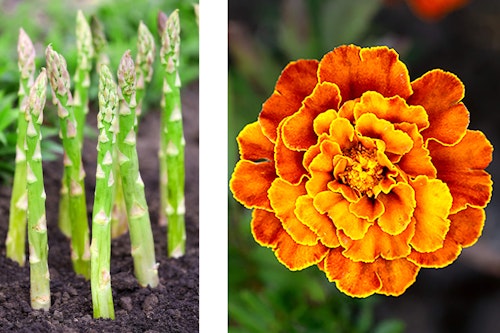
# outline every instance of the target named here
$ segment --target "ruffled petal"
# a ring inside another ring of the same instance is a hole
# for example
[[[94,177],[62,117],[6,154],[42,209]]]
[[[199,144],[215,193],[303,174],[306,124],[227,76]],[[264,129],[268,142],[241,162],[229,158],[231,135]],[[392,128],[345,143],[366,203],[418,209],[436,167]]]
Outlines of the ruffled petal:
[[[348,120],[352,123],[354,124],[355,120],[354,115],[354,108],[359,102],[359,98],[352,100],[348,100],[343,103],[339,111],[338,112],[338,116],[344,118]]]
[[[314,131],[318,137],[323,134],[328,134],[332,121],[338,117],[338,115],[337,111],[333,110],[330,109],[320,114],[314,119],[313,124]]]
[[[492,190],[492,185],[491,176],[484,169],[488,166],[492,159],[492,154],[493,148],[482,132],[468,130],[467,133],[459,143],[453,146],[444,146],[434,141],[430,141],[428,147],[433,163],[437,170],[438,178],[446,182],[451,192],[453,199],[452,213],[456,212],[464,208],[466,204],[477,207],[483,208],[490,201]]]
[[[315,195],[328,189],[327,184],[332,180],[332,176],[331,173],[325,172],[321,172],[311,171],[311,177],[308,182],[307,180],[306,186],[306,190],[309,196],[314,197]]]
[[[356,130],[364,136],[381,140],[385,142],[386,151],[393,154],[402,155],[410,151],[413,145],[413,141],[408,134],[400,130],[395,129],[394,125],[387,120],[379,119],[372,113],[364,113],[356,120]]]
[[[379,217],[384,213],[384,206],[379,200],[375,198],[371,198],[365,195],[364,194],[358,201],[350,203],[349,209],[352,213],[358,217],[366,219],[371,222],[372,222]]]
[[[357,217],[349,211],[349,203],[341,194],[325,191],[317,194],[314,198],[313,204],[318,211],[322,214],[328,213],[326,214],[331,218],[337,229],[343,230],[348,237],[354,240],[363,238],[371,224],[367,220]]]
[[[457,9],[461,7],[469,1],[467,0],[408,0],[410,5],[417,15],[423,18],[431,20],[436,20],[440,19],[450,12]]]
[[[416,278],[420,269],[417,265],[405,259],[387,260],[380,258],[375,261],[376,270],[381,282],[382,286],[378,292],[379,294],[383,294],[389,296],[398,296],[404,293],[408,287],[412,285],[416,280]]]
[[[267,193],[267,192],[276,177],[276,171],[272,162],[266,162],[256,163],[244,160],[240,160],[236,165],[230,181],[230,188],[236,200],[237,200],[247,208],[259,208],[272,211]]]
[[[322,244],[330,248],[338,247],[340,244],[336,234],[336,229],[331,219],[327,215],[319,213],[313,205],[313,199],[307,195],[303,195],[298,198],[296,202],[295,214],[299,220],[317,234]]]
[[[410,183],[415,192],[416,206],[413,217],[416,219],[416,227],[415,234],[410,243],[415,250],[421,252],[432,252],[442,247],[447,233],[450,226],[450,221],[448,218],[452,202],[452,197],[446,184],[438,179],[429,179],[424,176],[420,176]]]
[[[318,137],[314,130],[314,119],[320,114],[330,109],[338,110],[340,102],[340,92],[338,88],[334,83],[327,82],[316,85],[310,96],[305,99],[302,106],[298,112],[287,118],[284,122],[282,133],[284,142],[290,149],[299,150],[305,150],[316,143]]]
[[[413,105],[420,105],[424,107],[427,112],[429,119],[429,127],[422,132],[424,140],[435,139],[445,144],[451,145],[460,140],[465,134],[469,121],[469,113],[465,106],[460,102],[464,96],[464,87],[462,83],[454,74],[440,70],[434,70],[428,72],[418,79],[412,82],[414,93],[407,100],[408,104]]]
[[[382,287],[382,283],[376,272],[374,265],[361,262],[355,262],[343,256],[340,249],[332,249],[329,252],[324,261],[324,270],[330,282],[335,282],[338,289],[350,296],[355,297],[367,297],[378,291]]]
[[[318,242],[316,245],[312,246],[301,245],[295,242],[282,227],[280,221],[272,213],[257,209],[254,210],[251,225],[252,233],[257,242],[261,245],[272,248],[278,260],[290,270],[300,270],[316,264],[323,260],[328,252],[328,248]]]
[[[422,106],[409,106],[404,99],[399,96],[395,96],[390,98],[386,98],[376,91],[366,91],[361,97],[359,103],[356,103],[354,109],[354,115],[355,119],[359,119],[360,116],[366,113],[371,113],[376,114],[377,118],[386,120],[394,124],[403,123],[408,123],[417,125],[418,129],[421,130],[429,126],[428,116],[425,110]]]
[[[382,231],[379,226],[375,224],[370,227],[364,237],[359,240],[352,240],[346,236],[342,231],[338,231],[338,237],[342,246],[345,250],[343,252],[344,256],[354,261],[373,262],[380,256],[385,259],[392,260],[404,257],[410,254],[411,248],[409,242],[414,233],[414,222],[409,227],[397,236],[390,235]]]
[[[411,186],[402,182],[398,182],[391,190],[388,194],[382,193],[379,194],[378,198],[383,205],[385,210],[381,217],[378,220],[378,224],[383,231],[391,235],[397,235],[404,231],[407,228],[411,221],[416,204],[415,195],[414,191]]]
[[[278,136],[276,140],[275,151],[275,156],[274,156],[277,175],[292,184],[297,184],[301,182],[302,177],[306,175],[307,171],[303,165],[303,160],[304,152],[299,151],[291,150],[284,144],[280,130],[282,126],[281,127],[281,123],[278,130]]]
[[[304,183],[294,186],[278,178],[272,183],[272,184],[268,192],[269,199],[272,207],[276,215],[282,222],[284,228],[294,241],[302,245],[316,245],[319,237],[298,219],[294,212],[295,208],[295,202],[299,196],[306,194]]]
[[[348,149],[352,147],[355,141],[355,135],[354,128],[348,120],[344,118],[338,118],[333,120],[331,124],[330,131],[330,139],[334,142],[338,143],[341,150]]]
[[[342,153],[338,143],[328,140],[326,140],[321,143],[320,148],[320,153],[313,159],[309,165],[309,170],[312,171],[333,172],[334,166],[334,157]]]
[[[412,92],[407,69],[405,65],[399,60],[399,56],[395,51],[384,46],[382,47],[362,48],[352,45],[338,47],[324,56],[319,64],[318,75],[320,82],[331,82],[337,84],[340,90],[343,101],[352,100],[359,97],[366,91],[376,91],[387,97],[395,96],[397,95],[403,98],[407,98]]]
[[[269,161],[273,161],[274,157],[274,146],[270,140],[267,137],[263,135],[262,130],[258,122],[256,122],[246,125],[243,129],[238,135],[237,140],[239,147],[240,155],[241,159],[255,162],[265,160]]]
[[[437,171],[432,162],[428,149],[424,147],[423,139],[415,124],[403,123],[396,126],[396,128],[400,129],[407,133],[412,139],[414,143],[412,149],[401,158],[398,163],[398,167],[408,175],[414,177],[419,175],[423,175],[436,179]]]
[[[277,136],[277,129],[279,124],[282,120],[298,111],[302,104],[302,102],[313,90],[317,83],[317,76],[318,60],[299,60],[294,62],[289,63],[282,72],[278,80],[273,93],[269,99],[264,103],[259,117],[259,121],[262,127],[263,133],[274,143]]]

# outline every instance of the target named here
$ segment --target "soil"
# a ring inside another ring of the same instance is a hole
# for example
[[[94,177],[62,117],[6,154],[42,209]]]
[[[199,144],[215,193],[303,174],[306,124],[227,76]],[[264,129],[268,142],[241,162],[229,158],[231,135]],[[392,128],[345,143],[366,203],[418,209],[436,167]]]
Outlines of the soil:
[[[62,172],[62,160],[44,163],[45,190],[47,195],[46,210],[48,223],[49,259],[52,305],[48,312],[31,310],[29,296],[29,263],[22,267],[5,257],[5,239],[7,233],[11,187],[0,187],[0,245],[0,332],[7,332],[171,332],[199,332],[199,214],[198,101],[198,83],[184,87],[183,93],[183,111],[186,146],[185,156],[186,160],[186,230],[187,234],[186,253],[182,258],[172,259],[167,257],[166,238],[166,227],[158,225],[159,196],[157,155],[159,131],[159,111],[150,111],[145,114],[139,125],[138,150],[141,173],[145,186],[155,242],[156,258],[159,263],[160,284],[155,288],[143,288],[138,285],[133,274],[133,263],[130,253],[130,241],[127,233],[112,241],[111,276],[116,320],[102,319],[93,319],[90,283],[73,272],[70,257],[69,242],[59,230],[57,224],[60,179]],[[83,161],[87,175],[86,186],[88,213],[90,224],[95,184],[96,138],[86,138],[83,151]],[[93,107],[87,118],[89,126],[96,128],[96,111]]]

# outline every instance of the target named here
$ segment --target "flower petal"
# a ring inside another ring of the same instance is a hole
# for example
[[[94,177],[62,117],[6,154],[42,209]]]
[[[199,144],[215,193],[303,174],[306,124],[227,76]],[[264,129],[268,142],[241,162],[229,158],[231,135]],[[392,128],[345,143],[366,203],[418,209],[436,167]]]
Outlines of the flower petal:
[[[386,120],[394,124],[407,122],[405,123],[416,124],[419,130],[429,127],[428,115],[422,106],[409,106],[404,99],[399,96],[395,96],[388,98],[375,91],[366,91],[361,97],[359,103],[356,103],[354,110],[354,116],[357,120],[362,114],[369,113],[376,114],[377,118]]]
[[[320,114],[330,109],[338,110],[340,102],[340,93],[338,87],[334,84],[327,81],[316,86],[311,94],[305,99],[301,108],[294,114],[286,119],[283,126],[283,139],[285,143],[289,148],[297,150],[305,150],[316,143],[318,137],[314,130],[314,119]]]
[[[337,288],[348,295],[355,297],[367,297],[378,291],[382,285],[381,281],[375,270],[375,265],[361,262],[355,262],[343,256],[340,249],[332,249],[329,252],[324,261],[324,268],[326,275],[330,282],[335,281]]]
[[[358,201],[350,203],[349,209],[352,213],[358,217],[367,219],[368,221],[372,222],[379,217],[384,213],[384,206],[379,200],[375,198],[371,198],[364,194]]]
[[[346,250],[343,251],[344,256],[354,261],[373,262],[380,256],[385,259],[392,260],[404,257],[410,254],[411,248],[409,242],[414,233],[414,223],[411,223],[408,228],[398,235],[394,236],[388,234],[382,231],[379,226],[375,224],[370,227],[364,237],[359,240],[352,240],[346,236],[341,230],[337,233],[342,247]]]
[[[241,159],[257,162],[262,160],[273,161],[274,150],[274,146],[270,140],[267,137],[263,135],[262,130],[258,122],[256,122],[246,125],[238,135],[237,140],[239,147],[240,155]]]
[[[437,171],[432,162],[428,149],[424,147],[423,139],[415,124],[403,123],[397,125],[396,128],[400,129],[407,133],[412,139],[414,143],[412,149],[401,158],[397,164],[407,175],[414,177],[421,175],[425,175],[436,179]]]
[[[414,213],[414,217],[416,220],[416,227],[415,234],[410,243],[415,250],[421,252],[432,252],[442,247],[446,235],[450,226],[450,221],[448,218],[452,202],[452,197],[446,184],[438,179],[429,179],[425,176],[418,176],[411,184],[415,192],[416,206]]]
[[[357,217],[349,211],[349,202],[340,194],[329,191],[325,191],[317,194],[314,199],[313,203],[317,210],[322,214],[327,213],[337,228],[343,230],[348,237],[354,240],[363,238],[371,224],[367,220]]]
[[[467,0],[408,0],[409,4],[416,13],[418,15],[423,18],[431,20],[437,20],[443,17],[450,12],[459,8],[469,1]]]
[[[334,142],[338,143],[341,150],[348,149],[354,144],[355,136],[354,128],[348,120],[344,118],[338,118],[333,120],[331,124],[330,131],[330,139]]]
[[[485,207],[490,200],[492,191],[492,185],[491,176],[484,169],[488,166],[492,159],[492,154],[493,148],[482,132],[476,131],[469,131],[459,143],[453,146],[444,146],[434,141],[430,141],[428,147],[433,163],[437,170],[438,178],[443,180],[448,186],[453,197],[452,213],[456,212],[464,208],[466,204],[476,207]]]
[[[356,130],[364,136],[381,140],[385,142],[387,152],[400,155],[407,153],[413,147],[413,142],[408,134],[400,130],[395,129],[394,125],[388,121],[383,119],[378,119],[373,113],[364,113],[356,120]]]
[[[294,241],[302,245],[316,245],[319,237],[298,219],[294,212],[295,208],[295,203],[298,197],[307,193],[306,192],[304,182],[296,186],[290,184],[278,178],[272,183],[272,184],[268,191],[268,194],[271,205],[276,215],[282,222],[284,228]]]
[[[378,220],[378,224],[383,231],[391,235],[397,235],[404,231],[410,223],[416,204],[414,191],[411,186],[402,182],[398,182],[391,190],[388,194],[382,193],[377,197],[384,206],[385,210],[381,217]]]
[[[280,222],[273,213],[257,209],[254,210],[251,225],[252,233],[257,242],[261,245],[272,248],[278,260],[290,270],[300,270],[320,262],[328,252],[328,248],[319,243],[313,246],[307,246],[301,245],[295,242],[282,227]]]
[[[317,83],[317,75],[318,61],[314,60],[299,60],[288,64],[282,72],[278,80],[273,93],[269,99],[264,104],[261,112],[259,116],[259,121],[262,127],[264,134],[274,143],[277,136],[277,129],[279,124],[284,118],[297,112],[301,106],[303,101],[313,90]]]
[[[236,165],[230,181],[230,188],[235,198],[247,208],[259,208],[272,211],[267,194],[269,188],[276,177],[276,171],[272,162],[266,162],[256,163],[244,160],[240,160]]]
[[[407,99],[408,104],[413,105],[420,105],[424,107],[427,112],[430,126],[422,132],[425,141],[432,138],[449,145],[453,144],[460,140],[465,134],[469,121],[469,113],[465,106],[460,102],[464,96],[464,87],[462,83],[454,74],[440,70],[434,70],[428,72],[418,79],[412,82],[412,87],[414,91],[413,95]]]
[[[331,219],[327,215],[319,213],[313,205],[313,199],[307,195],[303,195],[298,198],[296,202],[295,214],[299,220],[317,234],[322,244],[328,247],[333,248],[338,247],[340,244],[336,234],[336,229]]]
[[[282,178],[292,184],[297,184],[301,182],[302,177],[306,175],[307,171],[303,165],[303,160],[304,152],[294,151],[296,150],[290,150],[284,143],[282,139],[282,124],[280,124],[278,131],[278,136],[276,140],[275,151],[275,156],[274,156],[277,174]]]
[[[314,120],[313,125],[314,131],[318,137],[322,134],[326,134],[329,133],[330,126],[332,121],[338,117],[337,111],[330,109],[318,115]]]
[[[366,91],[376,91],[387,97],[399,95],[403,98],[407,98],[412,93],[412,89],[409,80],[409,75],[406,66],[400,61],[397,53],[393,50],[386,47],[361,48],[353,45],[338,47],[324,56],[319,65],[318,72],[319,82],[331,82],[337,84],[340,90],[343,101],[352,100],[359,97]]]
[[[398,296],[404,293],[408,287],[412,285],[416,280],[420,268],[416,265],[406,259],[386,260],[380,258],[375,261],[374,265],[381,282],[382,286],[378,292],[379,294],[383,294],[389,296]]]

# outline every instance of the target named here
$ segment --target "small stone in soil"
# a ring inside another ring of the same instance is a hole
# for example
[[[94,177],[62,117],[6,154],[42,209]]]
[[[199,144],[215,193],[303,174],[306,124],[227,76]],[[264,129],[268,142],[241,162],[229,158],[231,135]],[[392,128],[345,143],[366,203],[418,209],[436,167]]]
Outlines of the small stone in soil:
[[[129,310],[130,312],[133,308],[133,306],[132,301],[130,297],[125,296],[120,298],[119,303],[120,307],[121,307],[128,312]]]

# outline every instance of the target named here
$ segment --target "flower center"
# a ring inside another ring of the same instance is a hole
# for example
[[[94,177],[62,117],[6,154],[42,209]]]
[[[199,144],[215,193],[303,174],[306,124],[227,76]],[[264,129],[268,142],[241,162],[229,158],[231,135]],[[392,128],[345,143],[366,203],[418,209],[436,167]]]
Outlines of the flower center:
[[[352,148],[343,154],[352,160],[352,164],[346,166],[345,170],[338,175],[342,182],[357,191],[362,195],[365,194],[371,197],[375,196],[373,190],[375,186],[379,184],[380,180],[384,178],[383,174],[384,168],[378,163],[375,149],[368,149],[360,145],[358,147]]]

